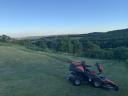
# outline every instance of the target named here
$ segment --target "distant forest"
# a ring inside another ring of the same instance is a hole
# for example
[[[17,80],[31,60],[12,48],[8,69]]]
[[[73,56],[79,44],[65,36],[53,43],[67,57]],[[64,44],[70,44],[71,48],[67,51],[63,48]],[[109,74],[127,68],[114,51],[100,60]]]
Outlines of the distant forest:
[[[96,32],[87,34],[69,35],[50,36],[48,37],[30,38],[26,38],[21,40],[17,40],[15,39],[11,40],[11,38],[5,35],[1,36],[1,42],[6,42],[11,41],[9,42],[16,43],[22,45],[23,45],[28,48],[34,50],[52,52],[59,53],[63,53],[71,55],[85,57],[103,59],[116,59],[123,60],[128,59],[128,29],[124,29],[120,30],[117,30],[111,31],[104,33],[100,32]]]

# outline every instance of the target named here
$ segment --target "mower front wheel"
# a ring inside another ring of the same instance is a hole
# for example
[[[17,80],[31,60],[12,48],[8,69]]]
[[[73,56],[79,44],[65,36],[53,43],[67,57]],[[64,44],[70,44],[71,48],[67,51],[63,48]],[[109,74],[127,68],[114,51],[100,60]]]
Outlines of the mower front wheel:
[[[101,83],[99,80],[94,80],[93,82],[93,86],[97,88],[100,87],[101,87],[102,84]]]

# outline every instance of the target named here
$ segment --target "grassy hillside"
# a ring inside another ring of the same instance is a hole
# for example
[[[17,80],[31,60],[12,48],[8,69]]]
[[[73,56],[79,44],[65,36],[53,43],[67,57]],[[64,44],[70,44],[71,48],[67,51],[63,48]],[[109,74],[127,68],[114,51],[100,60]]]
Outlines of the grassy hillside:
[[[73,57],[64,55],[60,55],[36,51],[32,51],[24,48],[25,47],[15,46],[16,45],[9,46],[1,45],[0,48],[0,96],[127,96],[128,92],[128,75],[127,77],[128,72],[128,68],[125,63],[114,61],[99,60],[82,58]],[[93,64],[97,62],[104,64],[105,68],[105,74],[113,80],[115,80],[119,85],[121,87],[119,92],[109,91],[108,91],[101,89],[94,88],[86,84],[79,87],[72,86],[69,82],[65,79],[68,73],[68,65],[67,61],[72,60],[74,59],[77,60],[84,59],[89,64]]]

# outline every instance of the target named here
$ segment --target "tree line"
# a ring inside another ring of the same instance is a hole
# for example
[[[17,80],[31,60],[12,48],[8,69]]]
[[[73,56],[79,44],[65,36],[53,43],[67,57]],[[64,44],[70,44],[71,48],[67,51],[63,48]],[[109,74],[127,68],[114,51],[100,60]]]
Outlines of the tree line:
[[[88,40],[83,38],[79,39],[73,39],[68,36],[63,36],[65,37],[47,38],[43,38],[36,40],[25,40],[21,42],[22,44],[28,48],[35,50],[46,51],[57,52],[66,53],[71,55],[78,56],[93,58],[104,59],[128,59],[128,48],[125,46],[123,46],[111,47],[112,45],[114,46],[116,45],[110,44],[105,44],[104,46],[104,42],[102,43],[103,42],[98,42],[94,41],[96,42],[90,41]],[[109,41],[104,41],[107,42],[111,42]],[[111,41],[112,43],[114,42],[112,41]],[[116,44],[118,45],[118,43]]]
[[[128,29],[124,29],[122,30],[117,30],[104,33],[95,32],[93,33],[86,34],[70,35],[52,36],[39,38],[37,39],[32,38],[30,39],[17,40],[15,39],[10,39],[10,37],[4,35],[0,37],[1,38],[0,41],[5,42],[10,41],[13,43],[22,45],[30,49],[35,50],[52,52],[59,53],[64,53],[76,56],[80,56],[85,57],[103,59],[116,59],[123,60],[128,59]]]

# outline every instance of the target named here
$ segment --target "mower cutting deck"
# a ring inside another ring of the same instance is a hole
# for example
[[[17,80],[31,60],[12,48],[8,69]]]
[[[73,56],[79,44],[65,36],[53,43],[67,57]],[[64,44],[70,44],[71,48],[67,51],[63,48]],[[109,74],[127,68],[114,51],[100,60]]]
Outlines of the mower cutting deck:
[[[86,65],[84,62],[76,61],[71,63],[69,68],[70,72],[70,76],[69,74],[68,79],[73,85],[79,86],[81,85],[83,81],[87,81],[88,82],[92,85],[97,88],[101,88],[112,89],[116,91],[120,90],[119,89],[119,88],[114,82],[103,76],[101,76],[101,75],[103,71],[103,67],[102,65],[97,63],[96,66],[98,70],[98,72],[90,70],[90,67],[92,66]]]

